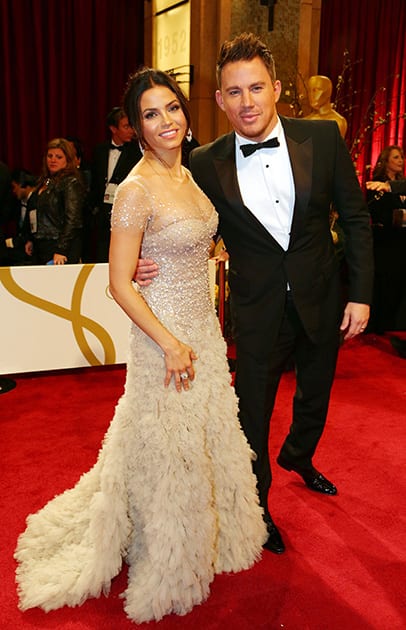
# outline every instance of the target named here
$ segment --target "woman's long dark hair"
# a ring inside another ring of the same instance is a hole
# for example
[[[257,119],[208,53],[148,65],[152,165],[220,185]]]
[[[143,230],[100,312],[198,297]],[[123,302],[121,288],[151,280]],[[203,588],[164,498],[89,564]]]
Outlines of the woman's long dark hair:
[[[142,125],[142,117],[140,105],[141,96],[146,91],[156,86],[163,86],[171,90],[179,101],[187,122],[188,127],[190,127],[191,120],[186,98],[180,87],[174,78],[170,75],[160,70],[145,67],[130,76],[123,99],[123,106],[129,121],[135,132],[138,140],[143,148],[147,148],[147,144],[143,136]]]

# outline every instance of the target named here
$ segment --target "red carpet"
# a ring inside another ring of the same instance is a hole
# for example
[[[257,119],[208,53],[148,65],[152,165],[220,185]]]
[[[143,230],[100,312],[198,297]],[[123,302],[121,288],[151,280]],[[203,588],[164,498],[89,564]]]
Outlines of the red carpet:
[[[320,445],[315,463],[340,488],[338,497],[325,497],[307,490],[299,478],[276,467],[271,495],[271,511],[284,536],[288,551],[280,557],[264,551],[262,560],[251,570],[235,575],[222,575],[215,578],[208,601],[184,617],[169,616],[159,623],[143,624],[140,628],[157,628],[164,630],[260,630],[399,630],[406,627],[405,592],[405,506],[406,361],[396,356],[387,339],[368,335],[344,346],[341,350],[327,428]],[[46,614],[39,610],[19,613],[15,591],[13,550],[27,514],[38,509],[52,496],[73,485],[80,475],[94,463],[101,439],[112,416],[115,404],[122,391],[124,368],[114,367],[15,377],[18,387],[0,396],[1,475],[0,479],[2,540],[0,561],[2,582],[0,601],[0,628],[8,630],[30,629],[71,630],[118,630],[136,627],[125,618],[119,594],[126,588],[125,568],[114,582],[110,597],[88,601],[80,608],[66,608]],[[287,372],[283,379],[273,420],[270,452],[274,461],[287,429],[294,383],[293,374]]]

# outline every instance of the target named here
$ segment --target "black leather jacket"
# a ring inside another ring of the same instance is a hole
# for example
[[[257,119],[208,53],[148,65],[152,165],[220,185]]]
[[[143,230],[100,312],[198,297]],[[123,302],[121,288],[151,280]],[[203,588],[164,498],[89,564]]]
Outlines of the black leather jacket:
[[[83,218],[83,211],[86,195],[85,187],[78,176],[68,174],[54,180],[51,178],[47,188],[39,195],[34,191],[29,204],[29,210],[36,209],[37,213],[37,231],[33,235],[36,240],[43,239],[50,239],[56,241],[55,251],[60,254],[68,256],[71,242],[82,232]]]

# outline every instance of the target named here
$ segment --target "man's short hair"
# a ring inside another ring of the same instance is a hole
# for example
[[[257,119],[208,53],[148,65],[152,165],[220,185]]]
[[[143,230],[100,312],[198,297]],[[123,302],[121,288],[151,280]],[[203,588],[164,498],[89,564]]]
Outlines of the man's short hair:
[[[26,170],[21,168],[15,168],[11,173],[11,180],[23,188],[30,187],[35,187],[37,183],[38,177]]]
[[[119,123],[119,122],[122,118],[126,117],[126,114],[124,110],[120,107],[114,107],[109,113],[107,117],[107,124],[110,128],[110,126],[118,127]]]
[[[221,88],[221,73],[224,66],[229,63],[240,61],[249,61],[257,57],[261,59],[266,67],[273,83],[276,79],[275,63],[272,55],[265,43],[261,41],[259,37],[252,33],[242,33],[231,40],[225,41],[222,45],[219,52],[216,64],[216,75],[218,87]]]

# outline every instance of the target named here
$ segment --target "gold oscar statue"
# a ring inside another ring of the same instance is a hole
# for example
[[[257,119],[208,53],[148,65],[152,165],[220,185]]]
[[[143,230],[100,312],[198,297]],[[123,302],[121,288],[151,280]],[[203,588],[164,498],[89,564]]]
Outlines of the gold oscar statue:
[[[331,102],[332,86],[332,81],[326,76],[316,75],[309,78],[308,83],[308,96],[310,105],[312,110],[310,114],[304,118],[319,120],[335,120],[337,123],[342,137],[344,138],[347,130],[347,122],[345,118],[336,111],[334,110]]]

